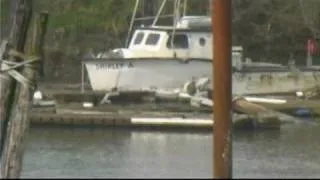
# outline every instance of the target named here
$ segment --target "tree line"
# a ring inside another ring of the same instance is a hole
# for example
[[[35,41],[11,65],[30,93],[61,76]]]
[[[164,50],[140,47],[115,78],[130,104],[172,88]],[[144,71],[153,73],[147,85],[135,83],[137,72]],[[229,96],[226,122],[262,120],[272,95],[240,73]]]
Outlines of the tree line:
[[[233,44],[240,45],[244,47],[246,55],[256,59],[266,58],[271,61],[285,61],[290,55],[294,55],[297,59],[297,63],[304,61],[305,53],[305,44],[308,38],[320,39],[320,1],[316,0],[232,0],[232,20]],[[135,2],[134,0],[34,0],[34,7],[35,11],[47,10],[50,14],[50,18],[47,45],[48,49],[62,49],[70,53],[78,53],[90,47],[98,51],[110,49],[117,47],[123,47],[129,26]],[[207,15],[210,11],[209,0],[188,0],[187,13],[193,15]],[[1,0],[1,26],[7,28],[2,28],[2,35],[9,31],[10,13],[12,0]],[[151,14],[155,14],[160,5],[163,0],[141,0],[142,2],[138,12],[138,16],[146,16]],[[168,14],[172,13],[173,7],[173,0],[168,0],[168,4],[164,10],[164,14]],[[169,17],[160,21],[163,23],[171,23],[172,21]]]

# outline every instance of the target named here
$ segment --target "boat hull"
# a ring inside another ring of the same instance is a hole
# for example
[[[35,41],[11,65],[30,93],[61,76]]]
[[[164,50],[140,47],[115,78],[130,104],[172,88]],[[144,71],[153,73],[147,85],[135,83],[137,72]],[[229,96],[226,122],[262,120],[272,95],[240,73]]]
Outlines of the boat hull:
[[[183,87],[182,85],[193,78],[209,77],[211,84],[212,82],[211,78],[212,78],[211,72],[212,65],[210,61],[200,60],[192,60],[187,62],[180,60],[141,60],[137,59],[127,60],[97,60],[87,61],[84,63],[88,73],[88,77],[92,88],[95,91],[109,91],[115,88],[122,90],[138,90],[152,88],[156,88],[172,90]],[[311,86],[319,82],[315,75],[315,71],[307,71],[300,73],[299,78],[294,78],[290,77],[291,72],[287,70],[278,71],[270,70],[253,71],[255,72],[243,71],[233,72],[232,79],[233,93],[236,94],[261,93],[284,92],[286,91],[297,90]]]

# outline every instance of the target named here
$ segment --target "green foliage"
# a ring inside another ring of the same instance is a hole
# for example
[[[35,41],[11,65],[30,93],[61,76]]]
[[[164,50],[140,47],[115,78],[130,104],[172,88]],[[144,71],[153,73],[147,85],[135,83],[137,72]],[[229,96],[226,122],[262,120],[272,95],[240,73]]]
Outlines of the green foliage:
[[[0,22],[1,24],[5,23],[10,12],[10,0],[0,0]]]
[[[305,52],[303,47],[307,38],[312,37],[320,38],[320,1],[316,0],[301,1],[297,0],[232,0],[233,10],[233,43],[243,45],[250,56],[256,53],[257,57],[263,55],[276,57],[280,56],[287,57],[292,51],[302,56]],[[127,34],[131,17],[134,9],[135,0],[34,0],[34,8],[36,12],[44,10],[49,11],[49,29],[47,42],[56,43],[62,50],[66,47],[78,48],[107,46],[108,48],[112,48],[122,46]],[[208,0],[188,0],[187,15],[204,15],[208,14],[210,5]],[[0,18],[1,24],[7,23],[10,10],[10,0],[1,0],[1,9]],[[173,0],[169,0],[162,14],[171,14],[174,6]],[[139,0],[142,2],[154,3],[155,11],[160,5],[163,0]],[[144,15],[142,4],[139,9],[138,16]],[[167,23],[172,23],[172,19],[164,19]]]

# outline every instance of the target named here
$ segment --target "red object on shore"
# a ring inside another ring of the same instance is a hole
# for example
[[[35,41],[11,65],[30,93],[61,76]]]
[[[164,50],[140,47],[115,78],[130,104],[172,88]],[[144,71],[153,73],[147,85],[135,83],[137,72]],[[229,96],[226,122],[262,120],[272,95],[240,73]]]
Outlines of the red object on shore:
[[[307,52],[311,55],[314,55],[316,52],[317,47],[316,46],[317,44],[316,40],[312,39],[308,39],[306,44],[306,48]]]

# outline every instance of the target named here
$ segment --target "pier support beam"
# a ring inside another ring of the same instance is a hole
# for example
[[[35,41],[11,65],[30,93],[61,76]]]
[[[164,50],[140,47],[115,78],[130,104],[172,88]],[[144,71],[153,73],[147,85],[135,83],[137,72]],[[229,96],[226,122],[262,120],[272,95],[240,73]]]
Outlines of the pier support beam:
[[[231,49],[231,0],[212,0],[212,7],[213,11],[211,13],[212,19],[213,41],[213,49],[214,55],[213,62],[213,66],[214,92],[213,96],[214,98],[214,106],[213,110],[215,123],[213,143],[214,151],[213,149],[214,161],[213,167],[214,173],[214,178],[232,178],[232,138],[231,134],[232,112],[232,94]]]

